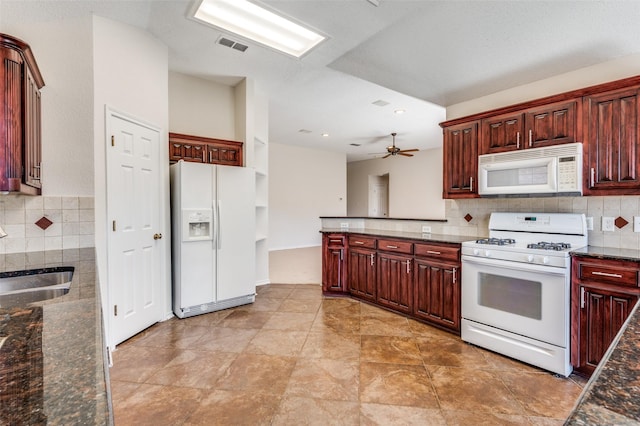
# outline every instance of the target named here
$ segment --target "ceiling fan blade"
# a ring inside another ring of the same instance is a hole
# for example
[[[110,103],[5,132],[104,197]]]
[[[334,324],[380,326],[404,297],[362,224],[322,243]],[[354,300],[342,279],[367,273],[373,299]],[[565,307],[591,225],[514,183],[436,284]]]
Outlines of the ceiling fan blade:
[[[380,158],[384,159],[392,155],[393,154],[389,153],[387,154]]]
[[[409,157],[413,157],[413,154],[409,154],[401,151],[396,154]]]
[[[405,150],[400,150],[399,153],[406,152],[416,152],[420,150],[418,149],[407,149]]]

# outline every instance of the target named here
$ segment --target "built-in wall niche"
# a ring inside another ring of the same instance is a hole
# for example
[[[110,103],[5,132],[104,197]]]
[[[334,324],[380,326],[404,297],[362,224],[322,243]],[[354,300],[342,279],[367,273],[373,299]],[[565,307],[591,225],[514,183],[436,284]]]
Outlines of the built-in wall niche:
[[[385,174],[381,175],[368,175],[368,217],[377,217],[384,218],[388,217],[389,211],[389,174]]]

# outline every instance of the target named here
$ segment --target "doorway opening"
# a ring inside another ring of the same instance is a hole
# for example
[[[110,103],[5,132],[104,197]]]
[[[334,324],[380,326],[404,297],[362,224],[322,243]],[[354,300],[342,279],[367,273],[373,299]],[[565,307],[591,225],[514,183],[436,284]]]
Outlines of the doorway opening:
[[[388,217],[389,199],[389,174],[382,175],[368,175],[368,217]]]

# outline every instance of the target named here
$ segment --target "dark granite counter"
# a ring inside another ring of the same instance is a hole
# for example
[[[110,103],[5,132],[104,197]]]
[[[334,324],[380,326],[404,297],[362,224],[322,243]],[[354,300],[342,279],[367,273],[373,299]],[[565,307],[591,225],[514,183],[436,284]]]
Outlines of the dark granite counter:
[[[635,261],[640,261],[640,250],[634,249],[615,248],[594,246],[589,246],[582,248],[571,251],[571,255],[577,255],[588,256],[601,259],[626,260]]]
[[[323,233],[341,233],[376,236],[388,237],[404,239],[419,240],[426,242],[459,244],[465,241],[471,241],[476,239],[476,237],[455,235],[437,234],[413,232],[396,231],[373,229],[364,229],[352,228],[348,229],[334,228],[322,228],[320,232]]]
[[[637,401],[640,396],[640,365],[637,361],[640,357],[640,304],[636,304],[632,312],[612,343],[582,393],[571,415],[564,425],[640,425],[640,406]],[[572,251],[572,255],[590,256],[595,258],[631,261],[640,261],[640,250],[628,249],[590,246]]]
[[[68,294],[51,300],[10,307],[0,308],[0,424],[99,425],[112,424],[108,392],[101,311],[95,263],[95,248],[88,248],[0,255],[0,272],[69,266],[74,268],[72,283]]]
[[[383,217],[361,216],[320,216],[320,219],[343,219],[347,220],[352,219],[378,220],[387,221],[405,221],[436,222],[440,222],[445,223],[449,221],[446,219],[440,219],[418,218],[403,218]]]
[[[637,361],[640,357],[640,304],[636,304],[635,308],[616,337],[583,391],[574,410],[564,425],[640,425],[640,405],[637,400],[640,395],[640,365]]]

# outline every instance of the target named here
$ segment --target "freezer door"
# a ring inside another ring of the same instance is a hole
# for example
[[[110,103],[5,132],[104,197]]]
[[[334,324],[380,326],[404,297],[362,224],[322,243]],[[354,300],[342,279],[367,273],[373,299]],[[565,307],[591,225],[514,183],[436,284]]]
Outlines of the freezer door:
[[[173,304],[175,313],[184,308],[215,302],[215,256],[213,240],[209,238],[191,238],[183,233],[189,233],[189,227],[185,225],[191,220],[195,221],[197,214],[213,216],[214,170],[212,166],[181,161],[171,166],[172,218],[173,228],[172,232],[173,250],[172,256],[173,276]],[[200,228],[194,229],[194,233],[205,233],[199,224]],[[215,227],[214,221],[209,227]]]

